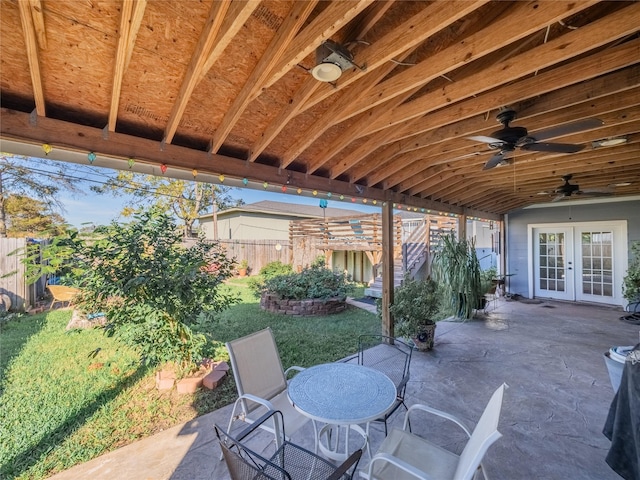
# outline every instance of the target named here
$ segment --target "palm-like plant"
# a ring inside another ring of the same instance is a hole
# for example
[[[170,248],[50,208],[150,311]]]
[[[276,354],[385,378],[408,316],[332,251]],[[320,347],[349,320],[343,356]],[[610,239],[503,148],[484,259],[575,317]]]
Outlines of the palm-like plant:
[[[432,275],[435,281],[439,283],[444,290],[445,304],[449,306],[450,312],[458,317],[466,319],[472,318],[475,309],[479,308],[483,295],[480,268],[480,264],[476,254],[475,243],[465,239],[457,240],[454,235],[444,235],[441,247],[434,255],[432,263]]]

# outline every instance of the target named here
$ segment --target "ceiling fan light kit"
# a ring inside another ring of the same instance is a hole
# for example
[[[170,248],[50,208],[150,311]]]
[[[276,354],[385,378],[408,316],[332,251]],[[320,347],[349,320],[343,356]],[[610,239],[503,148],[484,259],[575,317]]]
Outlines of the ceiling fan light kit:
[[[620,145],[624,144],[628,142],[628,138],[625,136],[618,137],[612,137],[605,139],[597,140],[591,143],[593,148],[606,147]]]
[[[325,40],[316,50],[316,66],[311,69],[311,73],[314,78],[319,81],[328,83],[336,81],[341,76],[343,71],[354,67],[363,69],[353,62],[353,56],[347,48],[337,43],[330,40]]]
[[[504,164],[506,156],[512,153],[518,148],[522,150],[559,153],[575,153],[583,149],[586,145],[541,142],[547,139],[566,135],[603,126],[602,120],[594,118],[589,118],[561,125],[530,134],[526,128],[509,124],[516,118],[516,111],[507,108],[500,111],[496,118],[504,127],[494,132],[489,136],[477,136],[467,137],[468,139],[488,144],[491,149],[501,150],[486,162],[483,169],[487,170]]]

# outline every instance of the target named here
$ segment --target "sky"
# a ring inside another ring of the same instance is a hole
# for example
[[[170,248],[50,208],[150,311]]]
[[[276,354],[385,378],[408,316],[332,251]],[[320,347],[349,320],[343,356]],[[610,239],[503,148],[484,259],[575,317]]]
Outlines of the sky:
[[[64,210],[61,214],[69,224],[77,228],[87,224],[106,225],[114,220],[119,221],[125,219],[119,215],[123,208],[131,204],[131,196],[115,197],[108,194],[99,195],[90,190],[90,186],[104,182],[110,176],[116,175],[116,171],[100,167],[84,166],[61,162],[55,162],[74,182],[81,192],[77,193],[63,192],[59,197],[64,206]],[[230,194],[235,199],[242,199],[247,204],[254,203],[262,200],[266,200],[319,206],[320,198],[300,196],[293,194],[284,194],[280,192],[241,188],[232,188]],[[328,199],[328,207],[359,210],[368,213],[379,213],[381,208],[344,201]],[[42,166],[41,159],[31,159],[27,161],[37,175],[46,175],[47,168]]]

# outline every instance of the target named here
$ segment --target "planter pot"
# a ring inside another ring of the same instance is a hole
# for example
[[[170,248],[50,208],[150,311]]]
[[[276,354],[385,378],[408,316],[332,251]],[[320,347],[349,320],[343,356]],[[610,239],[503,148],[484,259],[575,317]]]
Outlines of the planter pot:
[[[428,351],[432,349],[434,345],[434,341],[436,324],[432,324],[423,327],[423,328],[416,336],[412,337],[412,342],[413,341],[418,351]]]
[[[243,269],[242,268],[238,270],[238,273],[239,277],[246,277],[247,275],[247,268]]]

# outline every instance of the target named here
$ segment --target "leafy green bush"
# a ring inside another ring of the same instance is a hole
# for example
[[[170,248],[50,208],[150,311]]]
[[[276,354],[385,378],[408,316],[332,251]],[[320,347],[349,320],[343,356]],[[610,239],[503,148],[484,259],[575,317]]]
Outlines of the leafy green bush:
[[[201,238],[191,247],[181,245],[182,237],[180,230],[169,216],[156,210],[136,214],[132,223],[122,225],[115,223],[100,229],[101,236],[90,244],[83,243],[78,246],[77,262],[85,273],[82,277],[82,290],[77,305],[87,313],[104,312],[108,319],[107,332],[116,335],[139,352],[146,364],[173,362],[187,369],[201,359],[208,348],[207,327],[214,315],[237,302],[238,298],[221,290],[222,282],[232,274],[234,265],[218,243],[207,243]]]
[[[273,261],[262,267],[259,273],[261,275],[266,279],[281,275],[285,275],[293,273],[293,268],[291,264],[285,264],[279,261]]]
[[[247,285],[255,297],[259,298],[264,288],[265,280],[275,277],[275,276],[286,275],[293,273],[293,267],[289,264],[285,264],[279,261],[273,261],[262,267],[258,275],[252,277],[248,280]]]
[[[629,263],[628,268],[623,280],[622,290],[624,298],[630,302],[637,302],[640,297],[640,241],[632,242],[631,249],[632,258]]]
[[[293,273],[286,275],[281,275],[266,279],[262,291],[265,293],[278,295],[281,299],[292,299],[296,300],[305,299],[325,299],[335,297],[345,297],[350,293],[352,286],[345,274],[337,273],[330,270],[318,264],[314,263],[312,266],[304,269],[299,273]]]
[[[433,324],[439,319],[438,315],[441,302],[441,293],[437,285],[432,279],[416,280],[406,276],[402,285],[395,288],[393,304],[388,307],[395,320],[395,333],[400,337],[413,338],[421,331],[424,326]],[[377,315],[381,315],[380,308]]]

